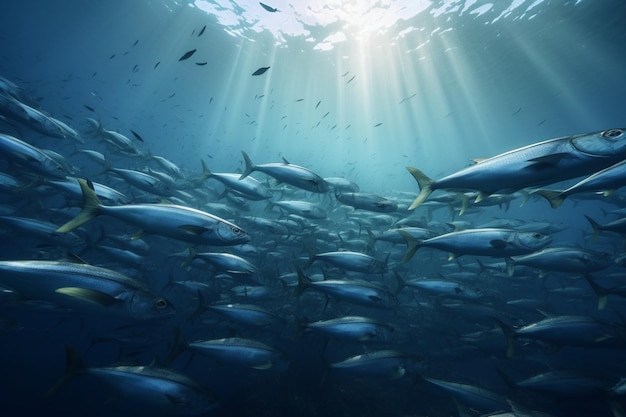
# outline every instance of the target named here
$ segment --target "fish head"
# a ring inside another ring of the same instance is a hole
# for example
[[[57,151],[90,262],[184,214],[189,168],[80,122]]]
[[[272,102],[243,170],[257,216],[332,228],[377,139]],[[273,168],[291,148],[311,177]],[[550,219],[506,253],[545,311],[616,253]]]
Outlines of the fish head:
[[[127,307],[128,311],[132,316],[143,319],[164,319],[174,317],[176,313],[173,305],[168,300],[149,291],[137,290],[130,295],[127,301]]]
[[[227,222],[219,222],[216,228],[216,233],[223,242],[231,244],[241,244],[249,242],[250,238],[249,234],[239,227],[231,223]]]
[[[522,247],[533,251],[542,249],[546,246],[552,241],[552,237],[550,235],[538,232],[517,232],[516,235],[517,241]]]
[[[615,128],[591,134],[575,136],[571,139],[572,145],[579,151],[585,154],[602,157],[614,157],[626,155],[626,128]]]

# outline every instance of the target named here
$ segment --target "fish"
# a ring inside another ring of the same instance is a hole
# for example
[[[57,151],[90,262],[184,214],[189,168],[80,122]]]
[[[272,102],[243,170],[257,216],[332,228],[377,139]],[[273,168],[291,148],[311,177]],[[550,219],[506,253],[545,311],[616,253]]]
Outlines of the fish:
[[[384,123],[380,122],[382,123],[378,123],[374,125],[374,127],[378,127],[382,125]]]
[[[95,112],[95,109],[92,107],[87,105],[83,105],[86,109],[92,112]]]
[[[537,194],[547,199],[552,208],[559,208],[567,197],[574,194],[589,192],[601,192],[605,196],[609,196],[616,190],[626,185],[626,159],[599,171],[580,181],[568,188],[562,191],[550,190],[534,190],[531,194]]]
[[[420,187],[420,192],[408,209],[413,210],[425,201],[433,191],[442,189],[453,190],[471,190],[479,192],[475,202],[479,202],[488,196],[497,192],[510,193],[526,188],[540,186],[594,173],[619,162],[626,157],[626,128],[615,128],[593,133],[575,135],[552,139],[515,149],[486,159],[438,180],[433,180],[414,167],[406,167]]]
[[[244,172],[239,176],[240,181],[245,178],[253,172],[258,171],[270,176],[280,181],[305,190],[317,193],[324,193],[328,191],[328,185],[322,177],[307,168],[292,164],[283,158],[284,163],[271,163],[259,165],[255,165],[245,151],[241,151],[244,158],[245,166]]]
[[[349,79],[346,83],[347,84],[348,84],[355,79],[356,75],[355,75]]]
[[[246,198],[252,200],[265,200],[271,198],[273,194],[264,184],[252,177],[248,176],[240,180],[240,174],[230,173],[212,173],[203,161],[201,161],[203,169],[202,177],[205,178],[218,180],[228,188],[242,194]]]
[[[460,256],[465,255],[500,257],[504,258],[513,256],[526,254],[540,250],[549,244],[552,240],[551,236],[538,232],[522,232],[511,229],[485,228],[487,229],[469,229],[445,234],[421,241],[417,241],[407,233],[399,231],[407,240],[408,248],[402,263],[408,262],[419,248],[428,247],[446,251],[451,253],[450,259],[454,259]]]
[[[391,200],[373,193],[357,192],[343,192],[335,189],[335,196],[338,201],[354,208],[363,210],[386,213],[395,212],[398,208],[397,203]]]
[[[174,316],[175,310],[170,302],[147,287],[144,283],[109,269],[83,264],[61,261],[16,260],[12,261],[0,261],[0,285],[15,291],[24,297],[29,299],[46,301],[62,307],[67,307],[80,312],[100,314],[109,314],[137,319],[166,319]]]
[[[300,102],[304,101],[304,98],[300,98],[295,100],[296,102]]]
[[[511,408],[505,397],[493,392],[477,386],[448,381],[427,377],[422,377],[423,380],[444,390],[464,404],[468,405],[482,413],[491,413],[496,411],[509,410]]]
[[[563,315],[546,318],[518,328],[514,328],[494,317],[494,319],[507,339],[507,357],[512,357],[515,352],[515,345],[518,338],[536,340],[553,343],[558,346],[569,346],[593,348],[618,348],[623,349],[626,345],[626,335],[620,327],[610,323],[601,321],[589,316],[575,315]]]
[[[39,174],[47,178],[59,179],[63,179],[70,174],[62,165],[40,149],[25,142],[17,138],[6,134],[0,133],[0,155],[6,160],[18,166],[28,172]]]
[[[180,61],[178,62],[186,60],[189,58],[197,51],[197,49],[193,49],[193,50],[188,51],[181,56],[178,61]]]
[[[182,332],[178,331],[176,337],[176,341],[171,353],[164,363],[169,363],[183,352],[187,350],[193,353],[212,358],[220,363],[259,370],[283,370],[287,368],[287,360],[283,353],[264,343],[252,339],[236,337],[207,340],[192,342],[187,342],[183,337]]]
[[[359,252],[347,251],[340,251],[336,252],[329,252],[314,254],[309,261],[309,265],[316,261],[320,261],[337,267],[341,269],[358,272],[373,274],[383,274],[387,269],[386,262],[379,261],[371,256]]]
[[[389,342],[395,330],[393,325],[365,317],[357,316],[346,316],[338,318],[308,323],[300,323],[304,328],[329,337],[337,339],[350,340],[361,342]]]
[[[321,103],[321,99],[320,102],[319,100],[315,107],[315,109],[317,109]]]
[[[477,299],[483,297],[483,292],[480,288],[453,281],[448,279],[420,279],[422,278],[404,281],[404,285],[411,287],[430,293],[446,297],[462,299]]]
[[[269,67],[261,67],[252,73],[252,76],[258,76],[263,74],[271,67],[267,66]]]
[[[280,209],[309,219],[326,219],[328,215],[327,211],[319,205],[307,201],[293,200],[280,200],[282,201],[270,202],[271,207],[279,207]]]
[[[600,271],[608,267],[612,262],[612,255],[606,252],[597,251],[576,247],[551,247],[525,255],[506,258],[508,275],[513,276],[515,266],[518,265],[539,269],[541,272],[540,276],[543,277],[546,271],[566,272],[575,274],[577,273],[582,274]]]
[[[202,211],[179,205],[157,204],[132,204],[120,206],[106,206],[101,203],[89,182],[83,179],[78,179],[83,197],[83,207],[80,213],[73,219],[58,228],[57,232],[68,232],[75,229],[99,215],[107,215],[111,216],[140,228],[142,232],[151,233],[190,243],[221,246],[235,245],[248,242],[250,238],[248,234],[236,225],[218,217]]]
[[[305,289],[310,288],[343,301],[370,307],[385,309],[389,309],[394,308],[397,304],[397,297],[384,288],[368,281],[358,280],[335,280],[313,281],[304,274],[300,268],[297,268],[298,280],[298,284],[295,293],[296,296],[300,296]]]
[[[413,376],[417,371],[423,367],[424,359],[419,355],[392,350],[378,350],[350,357],[342,361],[329,364],[332,370],[359,376],[363,376],[395,380],[400,378]]]
[[[262,8],[269,12],[273,13],[275,12],[279,12],[279,10],[261,2],[259,2]]]
[[[134,130],[130,129],[131,133],[133,134],[135,138],[141,142],[145,142],[143,138],[136,132]]]
[[[188,251],[188,258],[183,265],[185,266],[190,264],[193,260],[198,259],[203,261],[213,266],[216,270],[225,272],[237,276],[248,276],[257,272],[257,267],[242,257],[228,253],[220,253],[202,252],[198,253],[194,250],[190,248]]]
[[[202,34],[205,32],[206,26],[205,24],[200,31],[197,36],[199,37],[203,35]]]
[[[207,65],[208,62],[206,61],[202,62],[196,62],[195,64],[199,66],[202,66]]]
[[[589,216],[585,215],[584,216],[592,227],[593,231],[593,242],[597,242],[599,235],[600,231],[608,231],[621,234],[626,234],[626,218],[621,218],[602,225],[597,222]]]
[[[261,327],[274,325],[279,321],[279,317],[274,314],[265,308],[252,304],[232,303],[209,306],[201,310],[215,313],[227,318],[234,322],[250,326],[257,326]]]
[[[79,376],[88,375],[109,385],[119,394],[141,404],[144,409],[156,411],[170,415],[205,415],[215,409],[218,404],[217,397],[188,377],[173,370],[151,366],[132,366],[86,367],[77,351],[72,346],[66,346],[66,369],[62,378],[44,395],[47,399],[52,396],[71,380]]]
[[[156,63],[153,68],[154,69],[155,69],[160,65],[160,61],[156,62]]]

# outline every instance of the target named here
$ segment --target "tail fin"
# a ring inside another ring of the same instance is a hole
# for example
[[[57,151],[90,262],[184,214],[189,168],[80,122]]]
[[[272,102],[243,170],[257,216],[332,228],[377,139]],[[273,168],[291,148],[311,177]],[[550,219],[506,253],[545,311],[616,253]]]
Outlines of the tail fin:
[[[416,208],[424,202],[429,196],[432,192],[432,186],[435,181],[431,179],[423,173],[417,169],[412,167],[407,167],[407,169],[416,180],[420,189],[420,193],[414,201],[409,207],[408,210],[412,210]]]
[[[593,242],[595,243],[598,241],[599,235],[601,228],[600,224],[599,224],[591,218],[589,216],[585,215],[585,217],[593,228]]]
[[[599,285],[593,280],[592,276],[588,274],[584,274],[584,277],[587,281],[594,291],[598,299],[598,303],[597,306],[598,310],[602,310],[607,306],[607,301],[608,291],[604,288]]]
[[[498,319],[494,317],[493,318],[501,329],[507,340],[507,357],[513,357],[515,350],[516,336],[515,329]]]
[[[98,215],[101,207],[103,207],[98,197],[93,188],[93,185],[90,181],[82,179],[77,179],[81,188],[83,199],[83,207],[80,213],[76,217],[57,229],[57,232],[63,233],[71,231],[82,225]]]
[[[404,257],[400,263],[403,264],[409,262],[416,252],[421,246],[420,242],[414,238],[408,233],[402,230],[397,231],[404,237],[407,242],[408,248],[406,253]]]
[[[559,207],[563,204],[564,200],[567,196],[563,191],[555,190],[540,189],[533,191],[533,194],[537,194],[545,198],[550,204],[553,209]]]
[[[166,366],[173,362],[183,352],[187,349],[189,345],[182,333],[178,326],[175,330],[175,341],[171,351],[167,357],[159,365]]]
[[[296,269],[298,277],[298,284],[296,289],[294,293],[294,296],[299,297],[306,288],[311,284],[311,280],[307,277],[299,267],[296,267]]]
[[[201,180],[203,181],[211,177],[212,176],[212,172],[209,169],[204,161],[201,158],[202,172],[200,176]]]
[[[255,170],[255,166],[248,155],[245,151],[241,151],[244,158],[245,166],[244,172],[241,175],[239,179],[241,180],[242,179],[246,177]]]
[[[44,394],[44,398],[49,398],[53,395],[67,383],[71,379],[75,376],[80,374],[84,372],[86,368],[79,354],[73,347],[66,345],[66,367],[64,375],[60,378],[50,390]]]

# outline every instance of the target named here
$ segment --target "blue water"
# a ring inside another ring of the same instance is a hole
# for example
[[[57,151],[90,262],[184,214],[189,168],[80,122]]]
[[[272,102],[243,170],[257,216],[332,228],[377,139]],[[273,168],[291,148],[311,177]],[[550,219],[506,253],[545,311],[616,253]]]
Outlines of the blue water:
[[[116,263],[91,246],[68,248],[51,245],[3,226],[0,260],[68,259],[68,252],[80,252],[85,261],[133,276],[168,298],[178,311],[174,319],[148,323],[44,307],[6,292],[0,297],[0,404],[10,415],[44,413],[59,415],[172,414],[182,409],[163,409],[135,398],[122,398],[113,387],[88,375],[74,377],[49,399],[42,397],[65,372],[65,345],[74,346],[87,366],[150,365],[168,356],[178,327],[189,341],[239,336],[262,341],[284,352],[289,368],[266,371],[235,366],[196,355],[187,366],[188,352],[167,367],[191,378],[221,399],[218,408],[207,415],[417,415],[438,416],[461,415],[451,395],[420,378],[427,377],[485,388],[526,407],[559,416],[612,416],[609,399],[626,407],[624,399],[606,394],[626,373],[623,347],[606,349],[518,341],[515,357],[506,358],[507,343],[492,316],[519,327],[552,315],[583,315],[606,321],[623,333],[624,299],[611,294],[606,308],[598,311],[595,293],[578,273],[553,273],[539,279],[538,271],[513,277],[493,271],[478,275],[474,256],[461,257],[464,267],[456,267],[441,250],[421,249],[407,265],[399,265],[407,245],[378,242],[371,248],[365,224],[376,234],[405,218],[417,219],[436,234],[452,231],[448,222],[465,221],[474,228],[496,219],[554,223],[564,230],[552,233],[552,246],[574,246],[609,252],[615,261],[624,249],[623,236],[604,232],[596,243],[584,214],[603,224],[622,216],[608,213],[624,206],[621,189],[608,197],[569,198],[556,210],[537,197],[522,205],[519,195],[509,205],[477,206],[460,216],[458,204],[406,210],[420,189],[405,167],[413,165],[435,180],[470,165],[474,158],[485,158],[547,139],[624,127],[626,6],[621,0],[537,1],[356,1],[267,3],[280,11],[268,12],[257,1],[23,1],[4,6],[0,18],[0,76],[20,86],[34,107],[80,131],[81,142],[44,135],[23,124],[0,118],[0,131],[61,154],[81,171],[75,174],[123,191],[135,203],[158,203],[161,198],[128,185],[112,174],[99,174],[100,166],[75,150],[104,152],[114,168],[164,170],[153,161],[119,153],[91,131],[86,117],[128,137],[141,152],[162,156],[179,166],[187,179],[200,176],[202,159],[213,172],[242,173],[244,150],[257,165],[287,160],[325,177],[341,177],[358,184],[361,191],[379,194],[397,202],[398,210],[386,216],[338,204],[333,191],[319,195],[277,183],[258,171],[251,175],[275,190],[271,201],[306,200],[328,210],[327,220],[304,219],[288,234],[270,232],[246,221],[246,216],[279,220],[287,217],[264,201],[236,201],[222,197],[223,184],[208,178],[189,198],[173,201],[220,216],[249,232],[253,253],[229,246],[196,246],[196,252],[235,252],[259,268],[251,278],[229,277],[202,264],[180,267],[187,243],[157,236],[142,237],[150,247],[140,266]],[[396,290],[395,270],[405,280],[465,269],[477,273],[469,282],[481,288],[486,296],[450,309],[450,299],[407,288],[398,293],[399,306],[386,310],[327,300],[308,289],[298,298],[294,293],[296,264],[310,276],[324,272],[331,278],[365,278]],[[331,340],[297,329],[299,319],[313,321],[358,314],[391,323],[396,329],[393,340],[378,344]],[[395,379],[345,375],[328,369],[328,364],[378,349],[394,349],[423,357],[418,374]],[[39,185],[23,192],[2,194],[2,214],[45,220],[60,226],[78,212],[79,203]],[[499,371],[516,382],[552,369],[594,375],[607,389],[586,399],[570,392],[559,397],[508,386]],[[309,255],[334,250],[355,250],[389,262],[387,273],[375,275],[340,271],[317,262],[307,267]],[[243,325],[195,310],[202,299],[209,305],[233,302],[259,305],[279,316],[278,323],[268,327]],[[97,246],[101,225],[109,235],[133,235],[138,228],[104,215],[83,226],[78,235]],[[623,268],[615,263],[592,276],[605,287],[623,286]],[[242,283],[269,287],[268,299],[237,297],[230,289]],[[459,339],[475,331],[496,336],[477,345]],[[1,171],[21,178],[24,173],[0,155]],[[537,301],[529,310],[505,304],[524,297]],[[189,280],[208,284],[201,300]],[[559,190],[577,181],[549,185]],[[260,67],[270,67],[263,75],[251,75]],[[190,59],[178,59],[195,49]]]

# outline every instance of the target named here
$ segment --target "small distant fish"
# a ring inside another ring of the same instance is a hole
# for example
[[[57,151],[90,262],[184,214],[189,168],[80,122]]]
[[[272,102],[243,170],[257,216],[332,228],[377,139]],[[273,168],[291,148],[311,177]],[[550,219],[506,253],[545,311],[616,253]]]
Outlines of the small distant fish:
[[[345,83],[348,84],[355,79],[356,75],[353,76]]]
[[[138,64],[135,64],[132,70],[132,72],[137,72],[138,70]]]
[[[144,142],[143,138],[136,132],[131,129],[130,130],[132,134],[133,134],[136,139],[142,142]]]
[[[212,103],[213,99],[213,97],[211,97],[209,103],[210,105]]]
[[[305,99],[302,98],[298,98],[300,99],[296,99],[296,102],[301,102]]]
[[[117,54],[112,54],[109,58],[109,59],[113,59],[116,55]]]
[[[205,24],[203,27],[204,28],[202,28],[197,36],[199,37],[205,32],[206,26]]]
[[[207,62],[205,61],[203,62],[196,62],[195,64],[199,66],[203,66],[207,64]]]
[[[87,105],[83,105],[86,109],[92,112],[95,112],[95,109],[92,107]]]
[[[153,69],[155,69],[160,65],[160,61],[155,64]]]
[[[270,67],[269,66],[267,67],[261,67],[251,74],[254,76],[256,76],[264,74]]]
[[[513,114],[512,112],[512,116],[513,116],[519,113],[522,109],[522,107],[519,107]]]
[[[381,121],[379,124],[378,122],[375,126],[374,124],[374,127],[378,127],[382,125],[383,124]]]
[[[323,119],[328,116],[330,112],[326,112],[322,117],[322,119]]]
[[[349,74],[350,71],[348,71],[344,73],[341,77],[344,77]]]
[[[315,109],[317,109],[321,103],[321,99],[320,102],[319,100],[315,107]]]
[[[399,103],[400,104],[401,104],[406,101],[411,99],[416,96],[416,93],[415,93],[410,96],[402,99]]]
[[[139,40],[136,40],[133,44],[132,46],[134,47],[135,46],[138,44]]]
[[[538,123],[537,126],[539,126],[545,123],[546,121],[546,119],[544,119]]]
[[[279,12],[279,10],[261,2],[258,3],[267,11],[272,13],[277,12]]]
[[[196,48],[185,53],[178,61],[182,61],[187,59],[191,57],[196,51]]]

